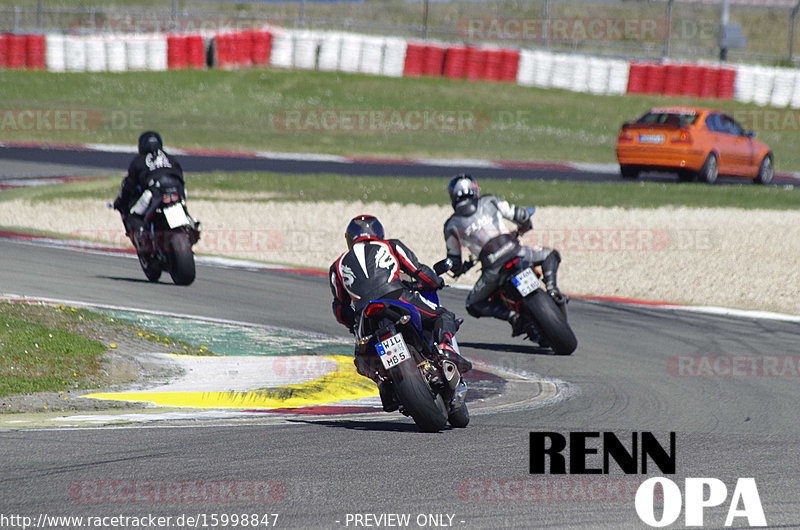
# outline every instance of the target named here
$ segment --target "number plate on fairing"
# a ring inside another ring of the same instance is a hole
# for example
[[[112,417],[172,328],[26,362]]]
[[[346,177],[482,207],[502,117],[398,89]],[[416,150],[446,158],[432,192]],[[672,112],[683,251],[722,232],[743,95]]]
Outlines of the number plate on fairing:
[[[409,360],[412,356],[400,332],[376,344],[376,349],[385,368],[389,369],[405,361]]]
[[[540,286],[540,281],[534,272],[531,268],[527,268],[514,276],[512,280],[516,288],[523,297],[526,296],[535,290]]]
[[[175,228],[187,225],[189,222],[184,209],[182,205],[178,203],[163,209],[163,212],[170,228]]]

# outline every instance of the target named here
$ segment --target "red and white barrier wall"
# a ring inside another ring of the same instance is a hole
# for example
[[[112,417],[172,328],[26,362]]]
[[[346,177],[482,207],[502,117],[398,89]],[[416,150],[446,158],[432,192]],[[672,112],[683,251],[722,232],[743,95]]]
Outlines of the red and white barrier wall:
[[[213,34],[91,35],[48,34],[44,35],[0,34],[0,69],[28,69],[61,72],[89,72],[216,68],[231,69],[263,66],[358,73],[396,77],[432,76],[457,80],[511,82],[524,86],[561,89],[596,94],[643,94],[728,99],[765,106],[800,108],[800,70],[749,65],[637,62],[539,50],[524,50],[458,45],[428,41],[408,41],[402,38],[372,36],[349,33],[276,29],[270,30],[229,32]]]

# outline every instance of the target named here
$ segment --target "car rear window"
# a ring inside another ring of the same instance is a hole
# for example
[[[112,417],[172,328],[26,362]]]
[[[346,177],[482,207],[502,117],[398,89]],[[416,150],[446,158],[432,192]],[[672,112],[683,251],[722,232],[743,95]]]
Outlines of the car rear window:
[[[673,125],[679,127],[683,127],[694,124],[698,118],[698,114],[680,113],[656,112],[649,112],[637,120],[637,123],[648,124],[662,124]]]

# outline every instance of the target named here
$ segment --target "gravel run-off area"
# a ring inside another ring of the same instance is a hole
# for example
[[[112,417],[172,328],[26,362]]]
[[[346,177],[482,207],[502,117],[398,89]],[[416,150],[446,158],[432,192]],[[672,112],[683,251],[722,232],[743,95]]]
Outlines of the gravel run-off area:
[[[768,310],[800,315],[800,272],[796,263],[800,250],[800,212],[714,208],[699,209],[668,207],[649,209],[542,207],[534,215],[534,230],[523,237],[524,244],[557,247],[563,256],[558,283],[564,292],[574,295],[622,297],[696,305],[713,305],[734,308]],[[431,264],[445,256],[442,226],[452,210],[447,206],[414,206],[380,203],[264,200],[248,202],[218,195],[213,200],[189,198],[191,215],[202,221],[203,235],[194,250],[198,253],[324,269],[345,250],[344,228],[351,217],[364,213],[378,215],[384,224],[388,237],[402,239],[422,261]],[[98,200],[61,200],[41,204],[16,199],[0,206],[0,226],[49,231],[128,245],[118,214]],[[478,271],[472,271],[454,283],[467,284],[476,280]]]

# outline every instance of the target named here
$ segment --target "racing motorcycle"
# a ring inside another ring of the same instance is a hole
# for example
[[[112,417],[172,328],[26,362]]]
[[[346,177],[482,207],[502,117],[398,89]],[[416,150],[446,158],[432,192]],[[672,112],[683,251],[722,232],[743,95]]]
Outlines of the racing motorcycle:
[[[522,233],[518,230],[509,234],[505,254],[506,258],[501,259],[499,287],[490,298],[491,301],[501,301],[507,308],[520,314],[522,321],[521,327],[529,340],[543,347],[549,347],[557,355],[571,355],[577,347],[578,341],[568,322],[566,304],[558,305],[546,290],[541,270],[517,255],[517,251],[520,247],[519,237]],[[472,257],[463,264],[462,274],[475,265],[476,260]],[[532,215],[536,208],[530,207],[527,211]]]
[[[438,432],[449,422],[452,427],[463,428],[469,423],[469,414],[466,402],[467,387],[462,378],[457,361],[444,354],[438,345],[434,343],[429,332],[423,330],[418,310],[412,305],[398,300],[376,299],[369,302],[362,310],[355,330],[356,342],[356,364],[360,372],[378,382],[383,401],[385,394],[392,405],[383,407],[388,412],[399,409],[401,413],[412,418],[422,432]],[[441,275],[452,267],[452,260],[446,259],[434,265],[434,271]],[[421,293],[428,299],[438,304],[438,294],[434,291]],[[457,342],[453,338],[452,345],[458,354]]]
[[[157,282],[163,271],[167,271],[176,285],[189,285],[195,280],[195,265],[192,247],[200,238],[200,223],[190,216],[186,207],[183,184],[178,178],[168,175],[162,175],[151,181],[150,185],[133,207],[131,211],[142,211],[145,224],[144,231],[133,234],[132,240],[138,254],[141,267],[148,281]]]

